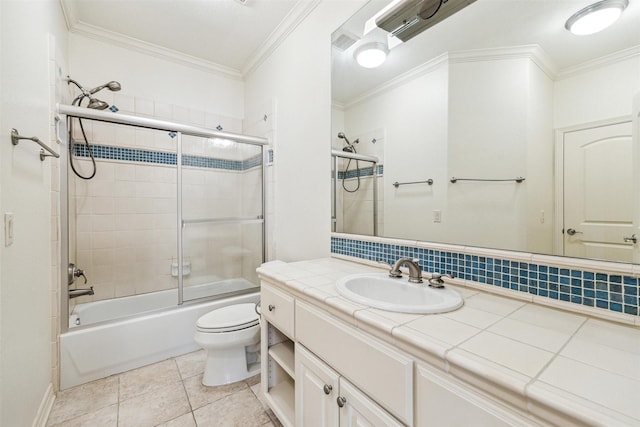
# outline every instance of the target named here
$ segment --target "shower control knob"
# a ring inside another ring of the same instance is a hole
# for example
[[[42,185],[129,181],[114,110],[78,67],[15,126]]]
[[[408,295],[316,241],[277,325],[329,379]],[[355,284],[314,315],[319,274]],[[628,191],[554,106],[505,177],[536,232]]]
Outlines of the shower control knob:
[[[323,388],[324,393],[327,395],[329,395],[330,394],[332,390],[332,386],[327,384],[325,384]]]
[[[346,402],[346,398],[339,396],[337,399],[337,405],[341,408],[345,406]]]
[[[270,312],[274,310],[275,310],[275,306],[270,304],[268,307],[268,309]]]

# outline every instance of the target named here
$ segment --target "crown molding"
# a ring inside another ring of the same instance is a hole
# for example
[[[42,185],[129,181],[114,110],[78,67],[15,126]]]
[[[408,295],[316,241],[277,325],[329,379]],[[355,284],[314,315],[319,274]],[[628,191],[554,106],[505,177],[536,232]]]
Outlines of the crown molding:
[[[386,91],[396,88],[418,77],[433,71],[438,68],[447,65],[483,61],[511,60],[521,58],[525,58],[530,60],[538,66],[550,79],[554,80],[557,72],[555,65],[548,55],[537,45],[527,45],[521,46],[449,52],[441,55],[400,75],[393,79],[380,85],[353,99],[344,103],[344,107],[347,109],[370,98],[377,96]]]
[[[561,80],[596,69],[619,62],[627,60],[636,56],[640,56],[640,45],[632,47],[598,58],[570,67],[564,69],[559,72],[556,77],[556,80]]]
[[[518,46],[456,51],[449,53],[450,64],[480,61],[489,61],[510,60],[523,58],[530,60],[538,66],[550,79],[554,80],[558,73],[558,69],[553,61],[539,45],[524,45]]]
[[[322,0],[299,0],[292,9],[278,26],[251,56],[241,71],[244,78],[252,73],[269,57],[313,10],[320,4]]]
[[[77,9],[73,1],[59,0],[67,28],[70,33],[81,35],[89,38],[132,50],[176,63],[237,80],[242,80],[258,68],[316,7],[320,4],[322,0],[299,0],[278,26],[251,56],[242,70],[231,68],[177,51],[104,29],[100,27],[82,22],[78,17]]]

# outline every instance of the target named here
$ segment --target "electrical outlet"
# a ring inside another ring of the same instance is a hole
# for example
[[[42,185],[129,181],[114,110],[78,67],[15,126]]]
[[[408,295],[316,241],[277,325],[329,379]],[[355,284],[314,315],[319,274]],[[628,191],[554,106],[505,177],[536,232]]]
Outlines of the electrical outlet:
[[[433,222],[436,223],[441,223],[441,210],[434,210],[433,213]]]
[[[5,247],[12,246],[14,239],[14,213],[4,213],[4,227],[5,243]]]

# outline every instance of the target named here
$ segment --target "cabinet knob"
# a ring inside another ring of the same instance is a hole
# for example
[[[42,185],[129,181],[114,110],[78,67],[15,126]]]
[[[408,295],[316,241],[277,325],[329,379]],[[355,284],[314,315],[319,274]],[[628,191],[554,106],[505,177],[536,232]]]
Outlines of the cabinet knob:
[[[340,408],[344,407],[346,403],[346,398],[342,397],[343,396],[338,396],[337,399],[337,403]]]
[[[327,384],[325,384],[323,388],[325,394],[328,395],[330,394],[332,390],[332,386]]]
[[[268,306],[268,310],[271,311],[275,310],[275,306],[270,304]]]

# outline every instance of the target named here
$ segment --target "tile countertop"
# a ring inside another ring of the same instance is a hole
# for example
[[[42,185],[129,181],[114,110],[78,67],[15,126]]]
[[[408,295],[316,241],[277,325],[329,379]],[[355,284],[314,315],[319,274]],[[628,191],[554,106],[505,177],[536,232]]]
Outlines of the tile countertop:
[[[577,314],[460,286],[447,285],[459,291],[464,298],[464,306],[453,312],[431,315],[395,313],[372,308],[352,302],[338,295],[334,285],[336,280],[349,274],[385,271],[372,266],[334,258],[287,263],[277,261],[265,264],[257,270],[260,277],[328,311],[335,316],[423,360],[548,422],[562,424],[563,413],[583,424],[608,426],[621,425],[640,425],[640,328],[598,319],[581,313]]]

